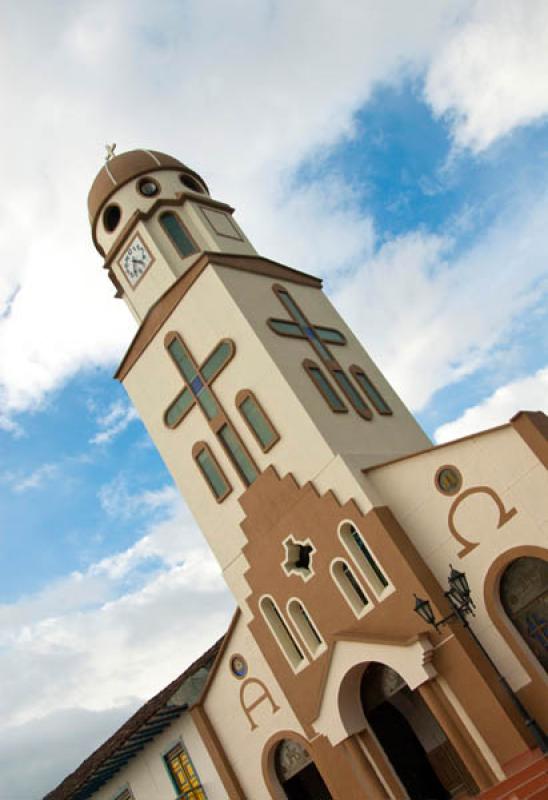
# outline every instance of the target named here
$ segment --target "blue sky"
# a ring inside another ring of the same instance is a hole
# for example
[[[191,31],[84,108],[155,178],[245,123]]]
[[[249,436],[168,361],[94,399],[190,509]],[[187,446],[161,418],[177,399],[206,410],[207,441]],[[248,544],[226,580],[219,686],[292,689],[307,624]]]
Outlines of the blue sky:
[[[424,2],[416,14],[404,2],[334,4],[329,2],[212,2],[206,11],[198,1],[112,4],[78,0],[48,10],[33,2],[3,8],[7,39],[1,58],[0,82],[12,125],[1,132],[0,172],[9,188],[0,201],[0,439],[0,679],[6,688],[0,713],[21,755],[38,727],[53,744],[24,775],[12,748],[0,744],[0,781],[10,799],[39,797],[73,767],[139,704],[166,683],[223,632],[234,607],[215,566],[152,444],[112,374],[136,328],[133,320],[117,299],[90,241],[85,205],[88,188],[102,161],[105,142],[117,141],[119,151],[145,146],[173,153],[201,173],[217,198],[235,205],[238,220],[261,254],[323,276],[328,293],[432,438],[441,441],[504,422],[520,408],[548,409],[546,289],[548,282],[548,85],[548,12],[544,3],[503,0]],[[182,608],[186,615],[184,640],[172,626]],[[18,72],[17,90],[8,77]]]

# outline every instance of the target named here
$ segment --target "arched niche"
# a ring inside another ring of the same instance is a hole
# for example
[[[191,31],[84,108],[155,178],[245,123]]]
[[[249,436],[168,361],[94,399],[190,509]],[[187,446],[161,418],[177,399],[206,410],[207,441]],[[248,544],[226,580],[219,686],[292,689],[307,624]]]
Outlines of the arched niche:
[[[534,556],[521,556],[511,561],[505,569],[501,577],[499,587],[501,605],[512,624],[516,628],[526,645],[536,657],[541,666],[548,672],[548,560]]]
[[[278,800],[332,800],[332,796],[324,781],[309,752],[306,740],[298,734],[288,731],[284,731],[271,738],[266,744],[263,754],[263,777],[272,797]]]

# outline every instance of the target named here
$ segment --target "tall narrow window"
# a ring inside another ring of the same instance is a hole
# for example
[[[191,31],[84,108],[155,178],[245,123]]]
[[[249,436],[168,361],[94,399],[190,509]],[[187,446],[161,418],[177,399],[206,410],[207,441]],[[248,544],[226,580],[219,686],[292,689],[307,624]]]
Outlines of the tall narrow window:
[[[327,379],[319,366],[307,358],[303,363],[304,368],[330,407],[335,412],[347,412],[347,408],[337,392],[333,388],[331,384]]]
[[[207,796],[201,784],[192,762],[186,750],[181,743],[164,755],[165,762],[175,787],[181,797],[187,800],[207,800]]]
[[[305,664],[305,658],[289,629],[282,615],[273,600],[269,597],[263,597],[260,602],[261,611],[271,630],[279,646],[294,670],[297,670]]]
[[[354,365],[350,367],[350,371],[356,381],[366,396],[370,401],[378,412],[383,415],[391,415],[392,411],[378,390],[365,373],[360,367]]]
[[[323,640],[301,601],[294,599],[288,603],[288,613],[292,621],[302,638],[312,656],[315,657],[323,652],[324,646]]]
[[[253,393],[249,390],[242,390],[236,397],[236,404],[244,420],[258,442],[263,452],[268,452],[279,439],[279,435],[275,429]]]
[[[197,251],[196,247],[177,216],[171,212],[166,212],[160,216],[160,224],[171,240],[181,257],[185,257]]]
[[[371,553],[359,531],[351,522],[345,522],[340,529],[340,538],[348,551],[360,569],[366,579],[377,595],[381,595],[384,590],[389,586],[389,581],[381,568]]]
[[[341,560],[337,560],[332,563],[331,569],[333,577],[340,591],[357,616],[360,617],[365,613],[369,605],[369,601],[365,593],[347,563]]]
[[[257,477],[257,470],[232,428],[227,423],[218,429],[218,435],[234,465],[244,481],[248,485],[252,484]]]
[[[224,474],[208,446],[205,442],[200,442],[193,446],[192,454],[200,470],[215,498],[220,502],[231,492],[231,487]]]
[[[359,414],[366,419],[371,419],[372,415],[371,411],[351,382],[346,374],[342,369],[334,368],[332,370],[332,374],[335,378],[337,382],[358,413]]]

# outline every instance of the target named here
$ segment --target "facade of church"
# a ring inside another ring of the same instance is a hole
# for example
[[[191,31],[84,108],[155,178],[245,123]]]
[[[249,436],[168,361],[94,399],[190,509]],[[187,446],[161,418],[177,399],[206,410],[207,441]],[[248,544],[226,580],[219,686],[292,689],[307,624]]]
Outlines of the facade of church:
[[[548,726],[547,680],[548,656],[548,418],[540,412],[519,412],[507,425],[434,447],[322,290],[319,279],[259,255],[234,219],[231,207],[212,198],[202,178],[176,159],[154,151],[136,150],[109,159],[96,177],[88,198],[93,239],[112,282],[140,324],[117,373],[220,565],[239,608],[224,639],[144,707],[47,797],[51,800],[170,800],[230,800],[379,798],[435,800],[452,797],[548,797],[542,730]]]

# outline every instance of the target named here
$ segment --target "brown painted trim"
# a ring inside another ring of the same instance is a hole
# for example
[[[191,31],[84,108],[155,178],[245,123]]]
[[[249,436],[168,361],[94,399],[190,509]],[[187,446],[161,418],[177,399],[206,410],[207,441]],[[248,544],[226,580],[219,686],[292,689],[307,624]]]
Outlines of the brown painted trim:
[[[205,251],[197,255],[184,274],[178,278],[150,308],[133,339],[114,376],[119,380],[123,380],[138,359],[154,338],[157,333],[208,265],[226,267],[259,275],[282,278],[288,281],[320,289],[322,285],[321,280],[273,261],[256,256],[249,256]]]
[[[280,439],[280,435],[272,423],[270,418],[258,400],[255,394],[250,389],[243,389],[238,392],[235,399],[235,404],[243,419],[249,429],[263,452],[266,453],[270,451]],[[256,405],[264,418],[274,437],[273,441],[265,447],[261,442],[256,432],[250,422],[245,415],[241,407],[246,399],[251,399]]]
[[[544,467],[548,468],[548,416],[540,411],[533,412],[529,411],[520,411],[512,417],[510,423],[512,426],[543,465]]]
[[[128,286],[131,291],[134,291],[145,276],[156,260],[155,256],[150,251],[144,238],[141,233],[136,233],[127,244],[127,246],[122,250],[116,263],[119,267],[123,277]],[[151,260],[148,266],[134,284],[132,284],[122,265],[122,260],[128,249],[136,239],[140,240],[147,252]]]
[[[163,232],[167,237],[179,258],[185,259],[194,255],[200,251],[200,249],[192,236],[178,214],[170,210],[166,210],[159,215],[158,220]],[[171,214],[177,221],[180,226],[194,248],[194,252],[183,255],[180,251],[178,246],[167,227],[162,223],[162,219]]]
[[[352,735],[342,742],[351,765],[357,780],[365,792],[364,797],[371,798],[378,800],[390,797],[386,791],[384,786],[359,743],[357,735]],[[393,793],[396,800],[404,800],[406,794],[400,789],[399,793]]]
[[[368,376],[364,369],[355,364],[354,364],[349,367],[350,372],[354,378],[356,383],[361,391],[371,403],[379,414],[387,416],[394,414],[386,401],[383,394],[380,391],[374,382]],[[370,396],[365,389],[360,383],[356,376],[359,374],[363,374],[369,382],[382,398],[388,410],[380,409],[373,396]]]
[[[218,462],[208,444],[203,441],[201,441],[194,444],[192,448],[192,456],[210,491],[217,503],[221,503],[232,491],[232,486]],[[198,460],[198,456],[205,450],[226,484],[226,490],[223,494],[218,496],[215,492],[206,473],[202,468]]]
[[[214,224],[212,220],[208,217],[207,212],[207,207],[200,205],[198,207],[207,223],[211,229],[216,235],[221,237],[239,241],[245,241],[245,239],[238,230],[235,226],[231,216],[226,215],[227,218],[234,227],[234,231],[236,235],[231,235],[221,232],[216,229]]]
[[[108,276],[111,281],[116,289],[115,297],[120,298],[124,296],[124,289],[116,275],[113,271],[109,271]]]
[[[119,235],[111,245],[105,257],[103,267],[108,268],[116,254],[116,250],[120,245],[121,241],[131,233],[132,228],[136,226],[140,221],[147,221],[153,217],[159,209],[163,208],[182,207],[188,201],[192,201],[196,202],[199,196],[201,204],[217,209],[233,213],[235,209],[229,205],[220,201],[215,200],[207,195],[198,194],[189,190],[183,190],[175,194],[177,195],[173,198],[156,198],[147,210],[136,209],[131,216]],[[95,247],[104,256],[105,252],[97,240],[96,223],[92,229],[92,236]]]
[[[466,728],[449,703],[439,684],[435,680],[426,682],[418,687],[418,691],[463,762],[465,766],[480,790],[484,790],[498,783],[498,778],[488,764]]]
[[[312,382],[327,404],[332,412],[337,413],[348,413],[348,409],[340,396],[323,372],[318,364],[310,359],[304,359],[302,363],[303,367],[309,376]],[[323,376],[325,381],[331,388],[333,392],[338,398],[342,405],[341,409],[333,406],[329,397],[320,384],[316,380],[313,374],[313,370],[318,370]]]
[[[201,738],[208,752],[230,800],[246,800],[244,792],[233,768],[204,708],[196,704],[189,712]]]
[[[206,700],[210,689],[213,683],[214,678],[219,668],[220,664],[229,645],[241,614],[241,609],[237,607],[232,617],[231,621],[214,660],[201,693],[195,705],[203,705]]]
[[[287,800],[286,795],[276,774],[275,763],[275,755],[277,747],[284,739],[288,739],[296,741],[304,747],[310,755],[310,744],[308,740],[294,731],[288,730],[280,730],[270,736],[263,747],[261,762],[261,766],[264,783],[273,800]]]
[[[463,484],[463,479],[461,471],[453,464],[442,464],[436,471],[433,480],[436,490],[445,496],[453,496],[457,494],[461,491]],[[439,483],[439,476],[445,469],[451,469],[458,475],[459,483],[457,487],[449,491],[442,489]]]
[[[375,765],[381,777],[377,777],[386,795],[381,796],[390,796],[391,800],[409,800],[406,792],[398,776],[392,763],[374,733],[364,712],[366,722],[366,726],[358,733],[351,738],[359,739],[362,747],[367,753],[367,758]],[[391,794],[388,795],[385,786]]]
[[[511,427],[511,423],[504,423],[504,424],[458,438],[449,442],[443,443],[419,450],[415,452],[379,463],[369,467],[362,469],[362,473],[366,474],[374,470],[407,460],[438,450],[469,440],[474,439],[478,437],[487,435]]]
[[[548,561],[548,548],[531,545],[523,545],[509,549],[497,557],[490,566],[484,580],[484,603],[490,619],[531,680],[531,684],[519,690],[518,694],[525,689],[528,696],[528,701],[533,703],[532,716],[540,716],[542,712],[546,713],[546,678],[544,669],[506,613],[500,599],[500,581],[507,567],[515,560],[522,557],[534,557]]]

